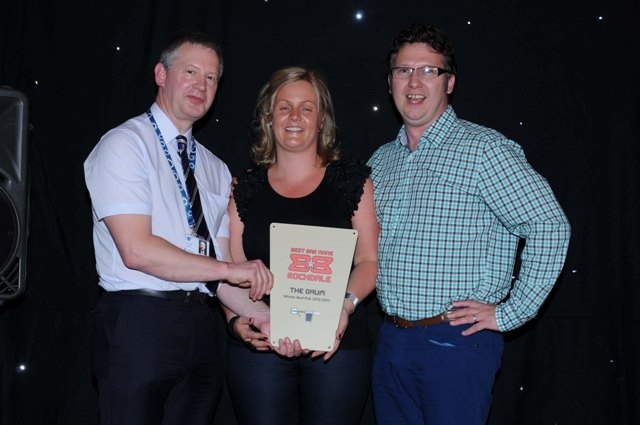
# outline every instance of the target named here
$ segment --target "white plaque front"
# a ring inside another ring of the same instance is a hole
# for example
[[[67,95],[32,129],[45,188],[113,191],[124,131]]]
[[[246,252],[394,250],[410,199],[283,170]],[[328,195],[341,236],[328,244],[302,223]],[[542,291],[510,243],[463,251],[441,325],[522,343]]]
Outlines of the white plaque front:
[[[270,268],[274,276],[274,285],[270,294],[271,344],[278,346],[278,340],[288,337],[292,340],[299,340],[303,348],[315,351],[332,351],[353,259],[358,232],[352,229],[272,223],[270,230]]]

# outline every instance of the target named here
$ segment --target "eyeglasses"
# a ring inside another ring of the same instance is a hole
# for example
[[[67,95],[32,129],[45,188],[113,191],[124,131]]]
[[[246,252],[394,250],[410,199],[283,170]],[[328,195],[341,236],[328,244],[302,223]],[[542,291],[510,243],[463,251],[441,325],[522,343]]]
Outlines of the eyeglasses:
[[[391,68],[390,73],[393,78],[402,79],[409,79],[417,70],[417,76],[422,79],[434,79],[444,73],[448,73],[449,71],[445,69],[433,66],[428,65],[414,68],[408,67],[395,67]]]

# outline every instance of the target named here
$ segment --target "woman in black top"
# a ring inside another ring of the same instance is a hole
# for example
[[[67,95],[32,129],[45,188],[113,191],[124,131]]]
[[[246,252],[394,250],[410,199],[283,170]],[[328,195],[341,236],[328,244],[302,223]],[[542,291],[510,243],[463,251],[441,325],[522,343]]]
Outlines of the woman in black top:
[[[342,160],[335,144],[336,131],[331,98],[325,83],[317,73],[301,68],[294,67],[278,70],[260,92],[254,118],[255,141],[252,147],[252,155],[256,168],[238,176],[230,206],[231,255],[234,261],[259,258],[269,265],[269,229],[272,222],[357,229],[359,234],[333,352],[309,354],[297,341],[286,341],[278,347],[270,346],[267,337],[251,330],[248,318],[235,318],[227,311],[231,331],[238,339],[230,339],[228,354],[228,379],[230,392],[239,422],[246,425],[320,424],[324,425],[357,424],[369,391],[371,362],[371,340],[365,311],[356,306],[374,290],[377,270],[377,241],[379,230],[374,211],[372,182],[369,178],[370,169],[361,162]]]

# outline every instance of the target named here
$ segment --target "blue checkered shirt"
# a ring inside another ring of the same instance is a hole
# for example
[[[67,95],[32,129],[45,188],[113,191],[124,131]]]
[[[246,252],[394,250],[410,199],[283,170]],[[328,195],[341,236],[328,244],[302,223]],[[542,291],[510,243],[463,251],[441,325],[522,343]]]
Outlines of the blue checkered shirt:
[[[411,320],[434,316],[450,308],[453,301],[469,299],[497,305],[496,316],[498,327],[502,331],[514,329],[534,317],[551,290],[563,266],[570,237],[570,226],[548,183],[527,162],[521,147],[498,132],[457,118],[450,105],[442,116],[424,132],[414,153],[408,149],[404,125],[395,140],[381,146],[368,161],[372,171],[377,218],[381,226],[379,242],[379,267],[376,285],[379,299],[385,313]],[[520,238],[524,238],[526,242],[520,257],[521,265],[518,278],[512,277]]]

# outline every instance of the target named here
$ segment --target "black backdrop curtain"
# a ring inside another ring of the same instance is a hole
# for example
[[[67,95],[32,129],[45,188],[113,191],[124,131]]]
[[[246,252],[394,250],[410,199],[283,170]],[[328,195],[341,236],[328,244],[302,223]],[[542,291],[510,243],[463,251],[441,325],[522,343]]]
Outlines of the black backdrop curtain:
[[[571,221],[573,234],[564,273],[537,319],[508,335],[503,367],[497,379],[490,424],[640,424],[639,310],[640,298],[639,202],[640,186],[640,97],[637,58],[640,48],[639,4],[637,0],[505,2],[498,0],[435,1],[423,0],[302,1],[284,0],[82,1],[4,0],[0,6],[0,83],[26,94],[30,106],[29,171],[31,179],[27,285],[23,296],[0,304],[0,423],[8,425],[54,424],[67,425],[97,425],[97,402],[89,371],[88,317],[98,292],[91,235],[91,215],[81,164],[104,131],[143,111],[152,103],[155,92],[152,73],[160,48],[171,34],[181,29],[203,30],[218,39],[224,50],[225,71],[213,112],[197,126],[197,138],[228,163],[234,174],[248,165],[248,126],[258,90],[276,68],[298,64],[314,67],[326,76],[334,98],[341,145],[346,154],[366,159],[378,146],[394,137],[400,125],[388,95],[384,64],[389,41],[399,28],[415,20],[436,24],[448,32],[456,43],[459,72],[453,106],[460,117],[496,128],[522,145],[530,163],[549,181]],[[226,397],[218,410],[215,424],[236,423]],[[369,405],[362,424],[374,424]]]

